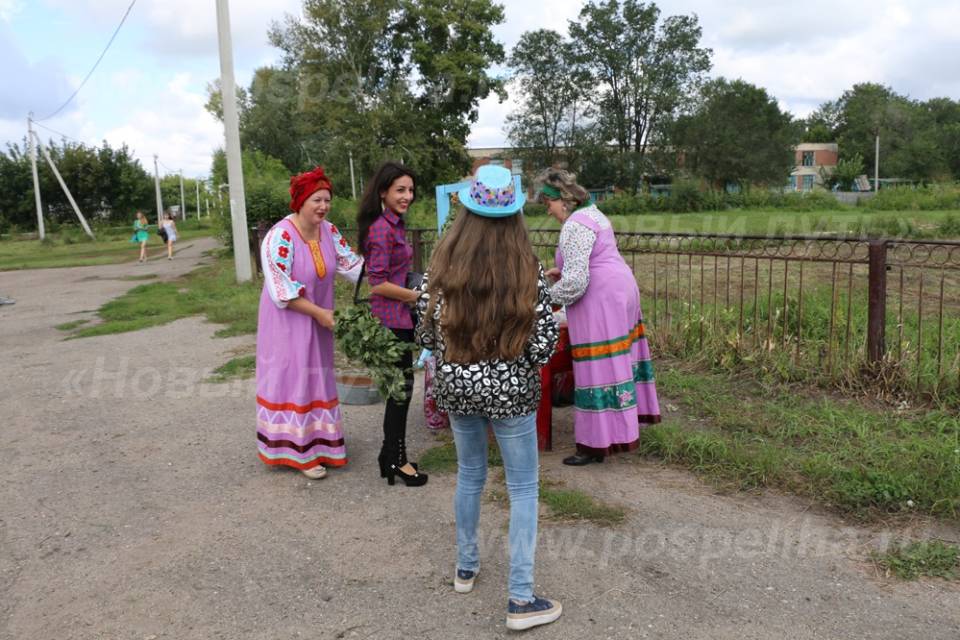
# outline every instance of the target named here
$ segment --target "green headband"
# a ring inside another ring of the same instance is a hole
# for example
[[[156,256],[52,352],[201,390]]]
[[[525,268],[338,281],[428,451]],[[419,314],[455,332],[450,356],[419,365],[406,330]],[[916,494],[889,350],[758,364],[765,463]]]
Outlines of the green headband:
[[[554,187],[545,183],[541,188],[541,192],[548,197],[552,199],[561,199],[562,195],[560,191]]]

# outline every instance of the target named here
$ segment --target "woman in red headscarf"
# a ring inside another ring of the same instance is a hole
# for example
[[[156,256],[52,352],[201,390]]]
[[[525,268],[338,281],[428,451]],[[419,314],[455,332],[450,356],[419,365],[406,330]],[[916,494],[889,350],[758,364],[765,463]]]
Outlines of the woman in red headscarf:
[[[332,185],[319,166],[312,171],[291,177],[291,213],[271,228],[261,246],[261,259],[265,280],[259,308],[256,363],[257,385],[257,434],[260,459],[267,464],[293,467],[314,480],[326,476],[326,466],[341,466],[347,463],[341,413],[336,391],[333,346],[334,274],[356,282],[361,270],[362,259],[351,250],[336,227],[327,220],[332,196]]]

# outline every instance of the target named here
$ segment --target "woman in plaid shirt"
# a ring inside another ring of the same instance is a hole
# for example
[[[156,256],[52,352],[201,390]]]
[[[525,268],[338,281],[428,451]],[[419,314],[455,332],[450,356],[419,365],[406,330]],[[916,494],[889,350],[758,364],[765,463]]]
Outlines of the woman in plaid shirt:
[[[371,287],[370,305],[372,313],[402,341],[413,342],[413,324],[410,306],[416,303],[419,293],[406,287],[406,280],[412,264],[413,249],[407,241],[403,218],[415,198],[415,176],[410,169],[396,162],[385,162],[369,181],[358,210],[358,243],[365,258],[368,280]],[[383,424],[383,444],[378,458],[381,475],[392,485],[397,476],[408,486],[421,486],[427,483],[428,475],[418,473],[416,465],[407,460],[405,441],[407,415],[413,386],[412,353],[408,349],[397,364],[403,369],[406,380],[406,401],[387,400]]]

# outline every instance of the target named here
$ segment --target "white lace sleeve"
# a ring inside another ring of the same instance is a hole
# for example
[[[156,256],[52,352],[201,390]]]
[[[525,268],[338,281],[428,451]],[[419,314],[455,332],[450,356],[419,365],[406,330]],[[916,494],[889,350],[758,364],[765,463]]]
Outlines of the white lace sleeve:
[[[351,282],[356,283],[359,278],[363,264],[363,259],[353,251],[337,227],[331,223],[327,222],[337,253],[337,275]]]
[[[261,265],[263,270],[265,286],[271,299],[278,308],[286,308],[288,302],[305,294],[303,284],[291,278],[294,247],[290,233],[281,227],[275,226],[267,235],[261,246]]]
[[[591,229],[574,221],[568,221],[562,228],[559,241],[559,247],[563,260],[563,266],[561,279],[549,289],[550,299],[554,304],[567,305],[573,304],[583,296],[589,284],[589,258],[596,240],[596,235]]]

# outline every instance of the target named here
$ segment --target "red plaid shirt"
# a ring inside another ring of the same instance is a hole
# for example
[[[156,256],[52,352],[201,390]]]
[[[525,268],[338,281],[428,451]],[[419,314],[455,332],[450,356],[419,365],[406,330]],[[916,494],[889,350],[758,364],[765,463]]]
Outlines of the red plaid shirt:
[[[385,209],[381,216],[371,225],[366,242],[366,265],[368,281],[371,287],[386,282],[390,282],[401,287],[406,287],[406,277],[412,264],[413,249],[407,242],[403,219],[389,209]],[[404,302],[374,294],[370,296],[371,311],[386,327],[394,329],[413,329],[413,324],[409,306]]]

